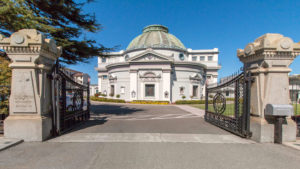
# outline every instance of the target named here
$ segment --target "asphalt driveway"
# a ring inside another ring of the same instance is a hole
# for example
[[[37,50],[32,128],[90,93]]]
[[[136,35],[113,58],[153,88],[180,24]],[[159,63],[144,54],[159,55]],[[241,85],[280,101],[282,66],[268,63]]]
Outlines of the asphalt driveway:
[[[91,120],[75,129],[75,132],[88,133],[178,133],[201,134],[231,134],[226,131],[205,122],[204,119],[199,116],[186,111],[177,107],[173,105],[150,105],[128,104],[119,104],[92,102],[91,109]]]

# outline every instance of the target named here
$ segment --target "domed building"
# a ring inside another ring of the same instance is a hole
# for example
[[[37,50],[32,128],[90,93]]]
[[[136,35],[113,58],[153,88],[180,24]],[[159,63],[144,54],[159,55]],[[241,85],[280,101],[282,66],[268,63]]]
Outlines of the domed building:
[[[211,83],[217,82],[218,75],[218,71],[221,67],[218,64],[218,56],[219,52],[217,48],[212,49],[198,50],[187,49],[181,41],[169,32],[167,27],[160,25],[151,25],[144,28],[142,34],[133,39],[129,44],[126,50],[122,50],[118,52],[114,52],[106,53],[104,57],[98,57],[98,66],[96,69],[98,72],[98,88],[100,93],[107,95],[108,98],[119,98],[127,101],[140,100],[149,100],[174,102],[177,100],[196,100],[203,99],[205,94],[205,86],[206,82]]]

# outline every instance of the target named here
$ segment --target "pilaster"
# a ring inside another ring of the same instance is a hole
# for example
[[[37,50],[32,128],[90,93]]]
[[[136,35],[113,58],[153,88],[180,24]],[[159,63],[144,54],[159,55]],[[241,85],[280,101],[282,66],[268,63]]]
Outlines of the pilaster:
[[[130,100],[137,100],[138,94],[137,86],[138,74],[137,75],[138,71],[136,70],[130,70]]]
[[[162,100],[170,101],[171,103],[171,93],[170,89],[171,85],[171,70],[162,70],[163,87],[163,98]]]

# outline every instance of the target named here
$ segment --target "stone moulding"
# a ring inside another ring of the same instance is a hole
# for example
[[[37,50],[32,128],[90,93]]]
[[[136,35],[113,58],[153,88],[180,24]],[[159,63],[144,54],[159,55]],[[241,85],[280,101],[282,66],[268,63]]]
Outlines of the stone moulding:
[[[237,51],[237,55],[242,62],[253,62],[261,60],[270,60],[268,59],[277,60],[287,60],[287,59],[292,61],[294,58],[300,54],[300,44],[298,43],[294,43],[292,39],[288,37],[284,37],[282,34],[267,33],[258,38],[253,42],[246,45],[244,49],[238,49]]]
[[[16,55],[22,55],[26,54],[26,55],[30,54],[31,56],[31,61],[32,61],[37,64],[41,64],[36,60],[41,60],[41,59],[38,58],[47,58],[42,60],[49,60],[55,61],[53,60],[55,60],[61,55],[62,51],[61,47],[56,46],[55,41],[52,39],[45,39],[45,36],[41,33],[36,30],[32,29],[22,29],[17,32],[13,33],[10,37],[5,37],[2,35],[0,35],[0,48],[5,50],[5,51],[8,55],[13,61],[12,65],[10,66],[14,66],[14,62],[16,62],[17,62],[18,58]]]
[[[161,79],[161,75],[160,74],[156,75],[155,73],[151,72],[145,72],[143,75],[139,74],[139,77],[142,81],[147,82],[152,82],[159,81]]]

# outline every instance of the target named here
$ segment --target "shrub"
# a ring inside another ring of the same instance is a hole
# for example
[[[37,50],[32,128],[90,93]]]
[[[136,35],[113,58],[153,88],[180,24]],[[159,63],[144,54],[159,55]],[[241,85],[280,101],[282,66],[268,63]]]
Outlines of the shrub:
[[[102,98],[96,97],[92,97],[89,99],[93,101],[108,102],[123,103],[125,103],[125,100],[119,99],[114,99]]]
[[[110,93],[109,96],[112,97],[115,95],[112,93]]]
[[[95,93],[94,96],[96,97],[98,97],[102,94],[100,93]]]
[[[187,97],[184,95],[183,94],[182,99],[185,99]]]
[[[177,104],[205,104],[205,100],[178,100],[174,103]],[[211,104],[214,102],[211,100],[209,100],[208,103]]]
[[[118,94],[115,96],[118,98],[120,98],[120,95]]]
[[[9,104],[8,100],[1,101],[0,99],[0,115],[4,114],[8,115],[9,113],[9,109],[8,111]],[[1,116],[0,118],[1,120]]]
[[[235,98],[226,98],[226,101],[235,101]]]
[[[159,101],[145,100],[135,100],[129,103],[136,104],[156,104],[165,105],[169,104],[169,101]]]

